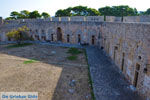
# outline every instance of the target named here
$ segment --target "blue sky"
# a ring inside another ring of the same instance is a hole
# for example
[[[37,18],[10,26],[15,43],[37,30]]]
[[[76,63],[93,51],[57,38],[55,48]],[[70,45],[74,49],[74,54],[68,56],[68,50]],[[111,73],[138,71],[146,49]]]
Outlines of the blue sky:
[[[59,9],[64,9],[71,6],[71,7],[81,5],[86,6],[97,9],[101,7],[107,6],[120,5],[129,5],[131,7],[135,8],[135,7],[140,11],[144,11],[148,8],[150,8],[149,3],[150,1],[148,0],[0,0],[0,16],[4,17],[4,18],[10,15],[10,12],[15,11],[28,10],[30,11],[37,10],[41,13],[42,12],[47,12],[52,16],[54,16],[56,11]]]

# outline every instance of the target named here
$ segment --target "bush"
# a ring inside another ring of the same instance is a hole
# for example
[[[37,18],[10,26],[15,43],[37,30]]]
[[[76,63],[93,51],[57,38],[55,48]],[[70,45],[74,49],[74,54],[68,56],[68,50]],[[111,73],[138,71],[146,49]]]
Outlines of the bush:
[[[7,37],[10,39],[12,39],[16,41],[17,41],[18,44],[21,44],[23,42],[21,41],[27,40],[31,40],[30,36],[29,35],[29,28],[25,26],[21,27],[17,29],[14,29],[7,33]]]

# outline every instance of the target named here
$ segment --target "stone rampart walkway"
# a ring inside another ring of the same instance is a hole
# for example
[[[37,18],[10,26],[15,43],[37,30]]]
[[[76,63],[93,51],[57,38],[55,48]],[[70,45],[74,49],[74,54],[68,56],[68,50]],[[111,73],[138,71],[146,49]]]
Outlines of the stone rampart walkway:
[[[124,74],[119,73],[119,70],[115,64],[111,63],[111,62],[110,58],[107,57],[102,50],[97,49],[99,48],[93,47],[87,47],[86,50],[87,52],[88,62],[90,66],[90,71],[93,83],[94,95],[95,93],[96,100],[142,100],[140,96],[129,88],[129,84],[128,83],[125,79],[123,75]]]

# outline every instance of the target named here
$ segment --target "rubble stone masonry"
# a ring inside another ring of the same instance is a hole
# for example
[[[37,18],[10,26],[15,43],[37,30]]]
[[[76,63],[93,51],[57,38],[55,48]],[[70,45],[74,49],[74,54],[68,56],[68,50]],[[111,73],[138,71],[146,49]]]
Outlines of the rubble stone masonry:
[[[68,16],[67,18],[63,17],[61,22],[61,18],[55,18],[53,22],[52,19],[28,19],[24,20],[22,19],[18,20],[6,21],[2,22],[0,18],[0,41],[8,41],[7,36],[6,38],[6,33],[13,29],[23,26],[28,26],[26,27],[30,28],[30,33],[32,37],[33,37],[35,41],[45,41],[58,42],[76,44],[80,43],[98,46],[100,49],[104,49],[111,58],[124,74],[131,84],[136,87],[137,91],[148,98],[150,98],[150,24],[148,23],[126,23],[118,22],[106,22],[102,21],[102,17],[98,18],[99,17],[90,17],[87,19],[91,21],[86,21],[84,17],[82,17],[82,19],[78,21],[78,17],[74,17],[70,19]],[[72,21],[66,21],[68,20],[74,20]]]

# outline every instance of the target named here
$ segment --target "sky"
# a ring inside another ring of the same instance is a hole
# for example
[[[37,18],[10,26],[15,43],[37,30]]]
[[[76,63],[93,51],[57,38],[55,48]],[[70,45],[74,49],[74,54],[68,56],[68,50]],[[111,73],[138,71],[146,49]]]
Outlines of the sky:
[[[145,11],[149,8],[150,8],[149,4],[150,2],[149,0],[0,0],[0,16],[2,16],[4,18],[9,17],[9,16],[12,11],[16,11],[20,12],[22,10],[28,10],[30,11],[37,10],[41,13],[42,12],[47,12],[52,16],[54,16],[56,11],[59,9],[65,9],[69,7],[72,7],[80,5],[86,6],[97,9],[102,7],[109,6],[127,5],[128,5],[133,8],[137,8],[138,11]]]

